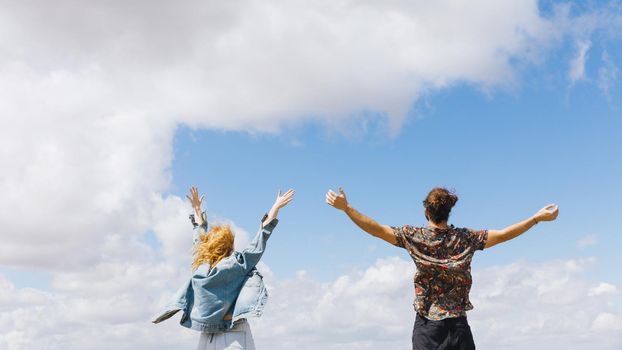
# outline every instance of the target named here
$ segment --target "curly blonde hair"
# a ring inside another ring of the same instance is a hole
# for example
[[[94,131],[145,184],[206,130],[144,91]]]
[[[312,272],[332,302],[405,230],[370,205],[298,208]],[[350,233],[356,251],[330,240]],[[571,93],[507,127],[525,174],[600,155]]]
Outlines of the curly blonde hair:
[[[217,265],[221,260],[231,255],[234,247],[234,235],[229,225],[219,225],[215,226],[212,226],[208,233],[200,236],[200,242],[194,246],[194,259],[192,265],[192,270],[194,271],[203,264],[208,263],[210,267],[210,269]]]

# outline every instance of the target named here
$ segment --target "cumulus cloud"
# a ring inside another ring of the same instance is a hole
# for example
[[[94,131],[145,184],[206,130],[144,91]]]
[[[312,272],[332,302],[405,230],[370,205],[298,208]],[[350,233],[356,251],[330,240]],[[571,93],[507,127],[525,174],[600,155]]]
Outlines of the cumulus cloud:
[[[375,349],[379,348],[404,349],[409,348],[409,335],[414,319],[412,304],[413,295],[412,278],[414,271],[413,263],[397,258],[387,258],[378,261],[368,269],[341,276],[328,283],[322,283],[315,280],[304,271],[299,271],[295,280],[275,281],[269,284],[271,299],[263,318],[254,323],[258,346],[273,349],[289,349],[293,348],[310,349]]]
[[[594,295],[593,291],[601,288],[602,283],[594,283],[588,278],[590,269],[597,263],[594,259],[554,261],[543,264],[518,263],[476,271],[474,275],[475,284],[472,298],[476,308],[472,314],[472,325],[484,348],[499,349],[522,349],[526,348],[541,349],[557,348],[572,349],[583,349],[592,347],[602,349],[616,349],[622,344],[622,337],[614,332],[603,334],[595,333],[591,325],[604,312],[619,316],[621,311],[619,301],[611,294]]]
[[[618,292],[618,288],[614,285],[609,283],[601,282],[598,286],[594,287],[589,290],[589,296],[595,296],[605,294],[614,294]]]
[[[332,1],[192,1],[180,3],[111,1],[90,3],[88,7],[74,1],[41,1],[0,2],[0,32],[9,34],[0,36],[0,224],[0,264],[53,271],[49,291],[15,287],[9,280],[0,278],[0,349],[31,349],[46,343],[48,349],[153,348],[192,347],[196,335],[169,323],[156,328],[147,322],[187,273],[189,246],[187,239],[187,205],[177,196],[164,194],[171,184],[172,139],[177,126],[274,133],[290,125],[312,120],[334,126],[354,120],[362,111],[378,114],[389,132],[398,132],[408,110],[422,94],[465,82],[486,89],[513,83],[517,71],[513,63],[537,61],[550,44],[572,28],[595,26],[593,17],[582,17],[580,25],[569,25],[563,10],[548,18],[539,13],[537,1],[406,2]],[[386,259],[366,270],[323,284],[301,273],[296,281],[278,281],[263,264],[273,295],[272,317],[257,323],[259,342],[268,343],[270,333],[295,342],[288,334],[297,334],[311,344],[325,341],[351,348],[372,348],[379,344],[404,349],[411,325],[409,282],[412,269],[405,261]],[[607,332],[602,322],[619,319],[619,314],[595,305],[601,316],[592,328]],[[145,232],[152,232],[160,246],[154,247],[143,240]],[[557,287],[542,279],[541,297]],[[238,228],[240,243],[249,238]],[[297,323],[309,326],[309,336]],[[297,322],[282,322],[292,316]]]
[[[395,133],[420,93],[462,82],[488,87],[507,84],[515,74],[511,61],[530,61],[551,38],[552,21],[539,15],[537,1],[494,2],[481,0],[464,5],[453,2],[362,2],[348,1],[292,2],[194,1],[181,3],[108,1],[84,7],[68,0],[51,3],[32,1],[0,4],[0,28],[9,35],[0,37],[0,165],[4,171],[0,175],[0,221],[3,227],[0,263],[63,270],[94,264],[115,251],[103,252],[100,247],[124,246],[118,239],[138,240],[146,230],[157,231],[166,255],[175,254],[180,246],[173,233],[153,226],[153,215],[160,215],[163,207],[179,207],[179,198],[161,196],[171,183],[172,135],[179,124],[220,129],[271,132],[307,120],[319,120],[331,126],[351,120],[364,110],[384,116],[386,127]]]
[[[548,349],[556,347],[567,349],[584,349],[590,346],[601,349],[617,349],[622,343],[622,337],[616,332],[620,324],[620,306],[610,291],[612,287],[606,283],[595,284],[586,277],[596,262],[592,259],[553,261],[542,264],[530,264],[523,262],[477,270],[474,274],[475,282],[471,296],[475,309],[468,315],[478,346],[484,349]],[[272,349],[376,349],[380,348],[409,349],[414,313],[412,306],[413,290],[412,283],[413,263],[397,258],[379,259],[368,269],[342,276],[329,283],[319,283],[302,271],[295,280],[274,282],[270,291],[273,298],[263,319],[253,324],[259,346]],[[595,295],[594,291],[608,291]]]
[[[198,339],[197,333],[184,329],[177,324],[178,317],[157,326],[149,323],[150,318],[162,308],[173,291],[179,271],[163,265],[142,264],[136,271],[124,270],[119,266],[103,267],[92,275],[100,275],[102,282],[93,277],[82,276],[83,283],[66,283],[67,277],[59,280],[54,292],[44,292],[26,288],[17,288],[8,280],[0,277],[0,347],[13,350],[29,349],[38,344],[46,344],[46,349],[125,349],[148,348],[153,349],[192,348]],[[612,284],[592,282],[588,276],[595,263],[594,259],[576,260],[551,261],[540,264],[516,263],[476,270],[471,298],[476,308],[468,316],[479,348],[487,349],[550,349],[558,346],[569,350],[591,348],[617,350],[622,344],[622,313]],[[399,258],[389,257],[377,261],[368,268],[343,275],[331,281],[321,282],[301,270],[294,279],[277,279],[262,265],[271,298],[262,318],[251,322],[258,347],[269,349],[410,349],[410,336],[414,319],[412,275],[414,271],[413,262]]]
[[[596,331],[605,331],[603,332],[612,331],[618,331],[622,330],[622,318],[620,315],[616,315],[608,312],[600,313],[592,323],[592,329]]]
[[[134,239],[150,229],[160,207],[176,205],[177,198],[162,198],[171,181],[172,138],[177,125],[256,132],[276,132],[289,125],[315,120],[336,127],[362,116],[378,115],[389,132],[398,132],[408,111],[422,94],[464,82],[485,89],[514,83],[516,62],[537,62],[564,33],[588,37],[604,16],[598,13],[571,19],[566,6],[561,6],[551,15],[540,14],[537,1],[470,1],[468,5],[450,1],[383,2],[355,1],[193,1],[181,3],[108,1],[83,7],[72,0],[53,2],[24,1],[0,4],[0,30],[11,35],[0,36],[0,165],[4,171],[0,175],[0,221],[3,225],[0,264],[66,269],[97,263],[107,253],[97,249],[123,236]],[[613,15],[603,22],[612,28],[620,21]],[[172,240],[163,254],[173,253],[179,245]],[[176,240],[163,233],[158,239]],[[90,244],[93,250],[81,249]]]

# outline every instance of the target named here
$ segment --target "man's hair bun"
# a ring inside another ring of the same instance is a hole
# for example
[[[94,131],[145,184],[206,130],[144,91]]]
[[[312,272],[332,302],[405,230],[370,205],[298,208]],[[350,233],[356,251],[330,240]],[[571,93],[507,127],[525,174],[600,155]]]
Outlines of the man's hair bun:
[[[458,200],[458,196],[456,195],[454,190],[449,190],[443,187],[436,187],[431,190],[423,202],[424,206],[428,211],[431,220],[435,223],[447,222],[451,210]]]

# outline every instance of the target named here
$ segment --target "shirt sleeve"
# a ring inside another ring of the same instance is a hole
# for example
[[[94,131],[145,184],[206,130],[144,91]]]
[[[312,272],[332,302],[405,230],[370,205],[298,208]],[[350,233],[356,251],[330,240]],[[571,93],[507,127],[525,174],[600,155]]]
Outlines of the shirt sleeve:
[[[238,263],[244,270],[245,274],[255,267],[261,258],[265,250],[267,241],[275,228],[279,221],[275,218],[259,230],[256,236],[253,240],[243,251],[236,254],[237,256]]]
[[[204,210],[201,214],[203,219],[203,224],[199,225],[196,221],[195,215],[190,213],[189,218],[193,227],[193,244],[195,245],[199,242],[201,234],[202,235],[207,234],[208,228],[207,216],[205,211]]]
[[[395,246],[401,247],[402,248],[406,248],[406,235],[408,235],[411,231],[410,226],[406,225],[407,226],[397,227],[391,226],[391,227],[396,238],[396,241]]]
[[[469,229],[469,239],[474,250],[483,250],[487,241],[488,237],[488,230],[475,230]]]

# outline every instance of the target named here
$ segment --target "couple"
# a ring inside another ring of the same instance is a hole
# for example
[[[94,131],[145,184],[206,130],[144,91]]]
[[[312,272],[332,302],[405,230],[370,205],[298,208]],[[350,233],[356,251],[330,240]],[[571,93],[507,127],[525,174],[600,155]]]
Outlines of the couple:
[[[458,200],[456,194],[444,188],[433,188],[423,202],[425,216],[428,221],[428,227],[393,227],[381,224],[355,210],[348,202],[344,191],[340,188],[338,194],[330,190],[326,195],[326,203],[342,211],[362,230],[391,244],[406,249],[415,262],[416,272],[414,277],[415,293],[414,305],[416,316],[412,336],[412,349],[476,349],[465,312],[474,308],[468,299],[472,281],[470,264],[475,252],[515,238],[542,221],[554,221],[558,214],[558,207],[552,204],[545,207],[529,218],[500,230],[474,230],[447,225],[450,212]],[[203,198],[193,186],[188,197],[196,214],[190,216],[194,229],[194,260],[192,264],[193,275],[176,294],[172,306],[153,322],[158,323],[169,318],[179,311],[183,311],[180,323],[184,326],[201,332],[198,349],[254,349],[254,342],[246,317],[260,317],[268,296],[260,274],[255,267],[264,252],[267,241],[278,222],[277,213],[293,199],[294,192],[291,188],[284,195],[279,191],[275,203],[261,221],[261,228],[252,242],[241,253],[233,249],[234,235],[229,226],[225,225],[208,227],[205,213],[201,208]]]

